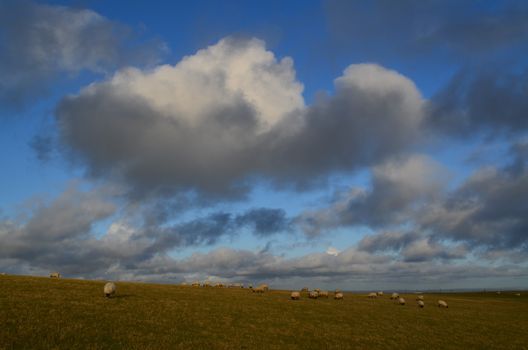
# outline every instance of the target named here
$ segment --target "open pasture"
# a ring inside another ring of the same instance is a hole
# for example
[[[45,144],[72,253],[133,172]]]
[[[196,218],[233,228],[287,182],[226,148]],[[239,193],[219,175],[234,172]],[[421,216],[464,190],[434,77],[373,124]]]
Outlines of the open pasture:
[[[310,299],[302,292],[300,300],[290,300],[290,291],[271,291],[261,294],[253,293],[247,289],[215,288],[118,282],[115,298],[105,298],[103,292],[105,282],[16,276],[0,276],[0,349],[25,348],[30,349],[49,348],[72,349],[178,349],[201,348],[220,349],[430,349],[526,349],[528,345],[528,293],[522,292],[520,297],[511,292],[496,293],[464,293],[424,294],[425,308],[418,309],[414,294],[399,294],[406,299],[406,306],[401,306],[389,299],[389,294],[371,300],[364,294],[344,293],[344,300],[333,300],[333,292],[328,299]],[[438,299],[446,300],[449,305],[448,310],[435,306]]]

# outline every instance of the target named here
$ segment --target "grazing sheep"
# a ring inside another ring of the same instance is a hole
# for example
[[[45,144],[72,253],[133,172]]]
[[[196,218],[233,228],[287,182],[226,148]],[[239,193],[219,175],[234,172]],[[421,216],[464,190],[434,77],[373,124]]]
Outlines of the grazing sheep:
[[[423,295],[419,295],[418,297],[417,295],[416,301],[418,301],[422,300],[423,302],[424,298]]]
[[[323,297],[328,298],[329,294],[328,291],[321,291],[317,294],[319,294],[319,297]]]
[[[192,287],[200,287],[200,282],[196,281],[195,280],[192,284],[191,283]]]
[[[60,278],[61,276],[59,272],[54,272],[50,273],[50,278]]]
[[[114,295],[116,291],[116,287],[114,283],[110,282],[109,282],[105,284],[104,289],[104,293],[107,298],[108,298]]]
[[[438,300],[438,307],[448,308],[448,304],[444,301],[442,300]]]
[[[383,291],[380,291],[378,292],[377,293],[378,296],[383,296],[384,292],[383,294]]]
[[[265,289],[261,286],[255,288],[254,289],[253,287],[252,292],[257,293],[264,293],[265,291]]]
[[[258,287],[262,287],[264,290],[265,291],[269,291],[269,286],[266,284],[262,284]]]
[[[313,290],[316,292],[319,293],[321,290],[317,288]]]
[[[300,298],[300,292],[294,291],[295,292],[291,292],[291,299],[294,300],[299,300]]]
[[[316,291],[311,291],[310,290],[309,295],[308,297],[312,299],[317,299],[319,295],[320,294]]]
[[[389,298],[392,300],[398,299],[399,298],[399,294],[397,293],[392,293],[391,297]]]
[[[521,294],[520,293],[516,293],[515,296],[519,296],[520,298]]]
[[[339,292],[335,294],[334,299],[337,300],[343,300],[343,293]]]
[[[423,300],[418,300],[417,303],[420,308],[423,308],[424,307],[424,303]]]
[[[398,299],[399,306],[400,305],[405,305],[405,299],[401,297]]]
[[[368,298],[377,298],[377,293],[373,292],[368,294]]]

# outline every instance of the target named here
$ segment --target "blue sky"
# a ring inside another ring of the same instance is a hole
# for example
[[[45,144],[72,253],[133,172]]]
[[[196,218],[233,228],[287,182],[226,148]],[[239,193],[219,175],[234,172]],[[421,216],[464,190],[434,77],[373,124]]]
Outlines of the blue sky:
[[[2,170],[0,174],[0,270],[24,274],[44,274],[56,269],[71,277],[177,282],[207,279],[238,282],[267,282],[285,289],[307,284],[349,289],[448,288],[527,288],[528,212],[524,199],[528,191],[527,95],[528,8],[522,1],[446,1],[327,1],[203,1],[183,2],[119,1],[0,1],[0,73],[5,77],[0,84],[0,139]]]

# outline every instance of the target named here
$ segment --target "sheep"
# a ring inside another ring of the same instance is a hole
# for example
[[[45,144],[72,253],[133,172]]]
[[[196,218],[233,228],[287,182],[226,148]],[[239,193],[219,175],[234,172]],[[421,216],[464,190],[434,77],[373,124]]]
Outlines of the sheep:
[[[370,298],[377,298],[377,293],[373,292],[371,293],[369,293],[367,297]]]
[[[399,294],[397,293],[392,293],[391,297],[389,298],[392,300],[398,299],[399,298]]]
[[[259,287],[254,288],[253,287],[252,292],[257,293],[264,293],[265,291],[264,287],[263,286],[259,286]]]
[[[54,272],[50,273],[50,278],[60,278],[61,276],[59,272]]]
[[[379,296],[383,296],[384,292],[383,294],[383,291],[378,291],[377,294]]]
[[[310,290],[309,295],[308,297],[312,299],[317,299],[319,295],[317,291],[311,291]]]
[[[317,288],[313,290],[316,292],[319,293],[321,290]]]
[[[107,298],[108,298],[114,295],[116,291],[116,287],[114,283],[110,282],[109,282],[105,284],[104,289],[104,293]]]
[[[299,300],[300,298],[300,292],[294,291],[292,292],[291,293],[291,299],[294,300]]]
[[[517,293],[514,295],[520,297],[522,295],[519,293]]]
[[[438,300],[438,307],[448,308],[448,304],[443,300]]]
[[[195,281],[191,284],[192,286],[193,287],[200,287],[200,282],[199,281]]]
[[[419,295],[418,297],[417,295],[416,301],[421,301],[419,300],[423,301],[424,299],[423,295]]]
[[[343,300],[343,293],[339,292],[337,293],[335,293],[334,299],[337,300]]]
[[[424,304],[423,300],[418,300],[417,303],[420,308],[424,308]]]
[[[328,291],[321,291],[317,294],[319,294],[319,297],[323,297],[328,298],[329,294]]]
[[[262,284],[258,287],[261,287],[265,290],[263,291],[267,291],[269,290],[269,286],[266,284]]]
[[[399,305],[405,305],[405,299],[402,297],[401,296],[398,300]]]

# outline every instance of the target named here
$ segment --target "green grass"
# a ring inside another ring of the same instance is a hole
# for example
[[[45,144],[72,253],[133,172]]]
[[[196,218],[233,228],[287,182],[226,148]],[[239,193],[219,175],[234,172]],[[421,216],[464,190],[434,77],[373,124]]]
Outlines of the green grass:
[[[104,282],[15,276],[0,276],[0,349],[204,349],[488,349],[528,349],[528,293],[522,293],[520,298],[508,291],[498,295],[490,293],[425,294],[426,307],[420,310],[416,305],[414,295],[404,295],[408,304],[402,307],[391,302],[388,295],[372,300],[363,295],[346,293],[343,301],[328,299],[311,300],[305,297],[298,301],[290,301],[288,291],[271,291],[260,296],[245,289],[199,288],[183,286],[130,283],[117,283],[117,295],[109,300],[102,295]],[[448,301],[449,309],[441,309],[435,306],[439,298]]]

